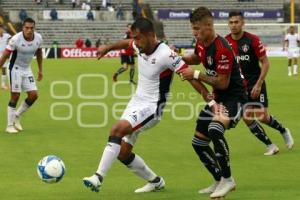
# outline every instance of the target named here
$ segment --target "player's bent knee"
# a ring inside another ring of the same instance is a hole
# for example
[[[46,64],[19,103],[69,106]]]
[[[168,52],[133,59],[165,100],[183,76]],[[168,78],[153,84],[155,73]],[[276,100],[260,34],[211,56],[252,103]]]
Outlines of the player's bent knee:
[[[111,135],[122,137],[126,136],[127,135],[132,133],[132,129],[131,125],[128,121],[124,120],[122,120],[118,121],[115,125],[114,124],[110,131]]]

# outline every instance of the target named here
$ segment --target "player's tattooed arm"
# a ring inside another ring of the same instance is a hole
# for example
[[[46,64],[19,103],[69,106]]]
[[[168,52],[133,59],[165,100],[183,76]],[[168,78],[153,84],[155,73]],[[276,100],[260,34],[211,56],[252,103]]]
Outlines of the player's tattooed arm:
[[[195,71],[194,69],[190,68],[186,68],[180,72],[182,80],[190,80],[195,79],[203,82],[213,87],[213,88],[220,89],[222,90],[227,89],[228,86],[230,81],[230,74],[219,74],[216,76],[209,76],[205,74],[200,73],[200,71]]]
[[[218,89],[223,90],[227,89],[230,81],[230,74],[219,74],[216,76],[209,76],[205,74],[200,73],[198,79],[210,85],[214,88]]]
[[[114,50],[126,49],[126,48],[130,47],[131,43],[132,43],[132,39],[125,39],[127,40],[122,40],[112,44],[104,45],[99,46],[97,50],[97,58],[99,59],[101,58],[109,52],[109,51]]]
[[[193,79],[188,81],[190,82],[190,83],[197,92],[202,95],[203,99],[207,102],[211,101],[212,100],[212,96],[209,92],[205,85],[201,82]]]

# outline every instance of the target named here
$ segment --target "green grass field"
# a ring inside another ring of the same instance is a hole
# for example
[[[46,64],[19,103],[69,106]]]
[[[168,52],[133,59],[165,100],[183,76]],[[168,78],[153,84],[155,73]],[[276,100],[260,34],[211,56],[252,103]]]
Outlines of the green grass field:
[[[198,189],[209,185],[213,180],[201,164],[193,150],[191,144],[197,114],[195,110],[177,103],[186,102],[195,105],[202,101],[201,97],[195,94],[189,84],[181,81],[176,76],[171,90],[172,97],[160,124],[143,134],[139,139],[134,151],[142,157],[150,167],[165,179],[167,185],[165,191],[147,194],[133,194],[135,189],[146,183],[142,180],[136,177],[117,161],[109,172],[104,184],[99,193],[93,193],[84,187],[82,183],[82,177],[91,175],[96,169],[108,136],[111,125],[116,121],[113,117],[112,108],[115,103],[126,103],[128,99],[117,99],[112,96],[114,91],[119,95],[126,95],[131,94],[129,84],[114,85],[111,79],[112,74],[119,66],[119,59],[105,59],[101,61],[90,59],[66,59],[62,60],[44,60],[44,80],[38,84],[39,90],[39,99],[33,107],[23,116],[22,123],[24,130],[21,134],[9,135],[4,132],[6,125],[6,109],[10,93],[1,91],[0,100],[0,200],[7,200],[91,200],[95,199],[110,200],[162,200],[192,200],[209,199],[208,195],[201,195],[197,193]],[[237,183],[237,190],[229,194],[225,199],[260,200],[291,200],[300,199],[299,181],[300,149],[298,143],[300,139],[298,132],[300,128],[299,117],[300,104],[299,81],[299,76],[287,77],[286,60],[282,58],[272,58],[271,63],[271,68],[267,78],[270,112],[291,129],[296,143],[293,150],[287,151],[281,136],[275,130],[265,127],[268,134],[274,143],[280,147],[280,154],[270,157],[263,156],[266,147],[252,135],[241,121],[236,129],[226,132],[231,152],[231,161],[232,171]],[[36,172],[37,163],[44,155],[54,154],[62,158],[66,165],[66,174],[62,181],[56,184],[46,184],[39,179]],[[81,98],[104,94],[103,77],[82,77],[82,83],[78,87],[78,80],[82,74],[104,75],[108,81],[105,98],[99,99],[89,99]],[[92,128],[82,127],[80,123],[87,125],[100,124],[106,120],[107,124],[101,128]],[[175,120],[172,115],[189,118],[188,110],[193,110],[194,115],[187,120]],[[127,82],[129,75],[126,71],[119,79]],[[53,84],[54,81],[69,81],[65,84]],[[65,96],[67,99],[59,99],[55,96]],[[51,95],[51,85],[55,93]],[[70,118],[67,120],[58,120],[62,118]],[[51,114],[51,107],[55,106]],[[108,106],[105,112],[104,105]],[[122,113],[118,112],[117,117]]]

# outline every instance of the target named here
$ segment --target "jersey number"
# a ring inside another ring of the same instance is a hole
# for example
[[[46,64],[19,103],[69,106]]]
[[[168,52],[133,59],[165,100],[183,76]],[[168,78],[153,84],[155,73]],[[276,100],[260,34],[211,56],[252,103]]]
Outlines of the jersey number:
[[[33,83],[34,81],[34,80],[33,76],[29,76],[28,78],[30,83]]]

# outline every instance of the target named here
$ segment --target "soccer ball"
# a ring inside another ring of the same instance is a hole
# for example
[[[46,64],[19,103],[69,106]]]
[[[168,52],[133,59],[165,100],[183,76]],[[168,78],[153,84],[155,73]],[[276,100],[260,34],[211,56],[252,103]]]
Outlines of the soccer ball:
[[[41,180],[47,183],[55,183],[60,181],[63,177],[65,173],[65,166],[62,160],[58,157],[54,155],[50,155],[43,157],[39,162],[37,168],[37,172]]]

